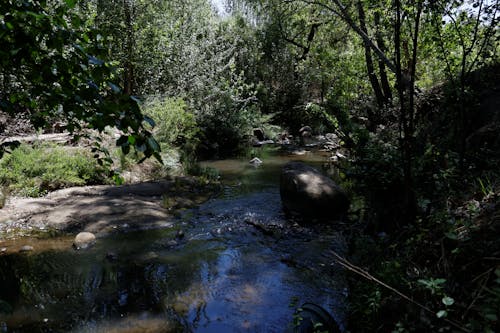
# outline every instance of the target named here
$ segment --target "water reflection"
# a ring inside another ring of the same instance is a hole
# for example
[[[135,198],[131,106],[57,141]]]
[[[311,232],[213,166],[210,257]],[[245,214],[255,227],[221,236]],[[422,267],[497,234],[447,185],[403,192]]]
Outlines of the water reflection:
[[[298,304],[311,301],[326,308],[342,323],[345,282],[337,269],[320,254],[333,246],[337,250],[342,251],[342,237],[333,229],[320,227],[310,228],[291,227],[282,214],[276,177],[285,157],[265,158],[262,166],[255,169],[242,160],[225,162],[229,170],[234,170],[236,162],[245,167],[235,173],[234,181],[249,185],[229,186],[226,197],[210,201],[195,209],[189,210],[172,222],[170,228],[124,233],[99,239],[95,247],[87,251],[76,252],[71,249],[69,237],[42,241],[45,245],[34,243],[35,251],[27,254],[11,253],[0,257],[0,323],[4,322],[9,332],[227,332],[283,332],[292,328],[293,314]],[[185,234],[181,240],[175,236],[181,228]],[[225,178],[230,177],[230,173],[220,171]]]

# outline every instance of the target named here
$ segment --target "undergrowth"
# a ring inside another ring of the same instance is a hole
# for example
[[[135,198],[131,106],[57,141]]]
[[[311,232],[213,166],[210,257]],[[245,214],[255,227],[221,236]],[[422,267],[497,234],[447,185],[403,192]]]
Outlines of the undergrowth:
[[[366,200],[359,218],[367,228],[358,230],[351,236],[350,257],[351,269],[354,273],[350,275],[350,309],[349,332],[500,332],[500,240],[500,191],[499,150],[490,145],[488,140],[469,142],[462,167],[458,151],[453,149],[460,138],[451,135],[438,138],[444,131],[434,133],[430,131],[421,133],[415,146],[413,165],[414,188],[418,208],[415,222],[405,222],[401,214],[402,175],[396,137],[388,128],[382,128],[364,138],[363,145],[358,145],[350,175],[357,193]],[[442,112],[440,106],[432,105],[432,112],[441,116],[439,125],[446,124],[446,132],[453,128],[453,114]],[[482,128],[471,128],[467,138],[473,138],[482,133]],[[477,116],[477,109],[471,108],[471,116]],[[435,121],[430,125],[426,123],[422,127],[437,126]],[[495,117],[488,126],[497,125]]]
[[[38,197],[55,190],[68,187],[102,183],[106,181],[106,175],[95,159],[82,149],[71,149],[55,145],[39,144],[32,146],[23,144],[9,154],[5,154],[0,161],[0,183],[11,193],[17,195],[31,197]]]

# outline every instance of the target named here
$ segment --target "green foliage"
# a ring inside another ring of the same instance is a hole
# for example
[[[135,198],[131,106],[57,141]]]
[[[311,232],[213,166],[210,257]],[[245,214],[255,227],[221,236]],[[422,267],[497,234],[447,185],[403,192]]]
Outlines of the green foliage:
[[[165,145],[166,147],[179,146],[186,148],[196,146],[196,142],[199,130],[194,115],[187,110],[187,104],[181,98],[165,98],[161,99],[152,97],[145,101],[143,105],[143,113],[154,120],[155,126],[152,130],[161,145]]]
[[[0,2],[0,75],[2,87],[0,94],[0,108],[12,115],[21,113],[29,115],[30,122],[37,128],[43,128],[53,119],[59,119],[67,122],[67,129],[72,133],[84,127],[90,128],[102,132],[106,126],[114,126],[124,132],[123,137],[134,147],[148,157],[153,155],[158,158],[159,148],[151,134],[143,126],[144,119],[135,98],[125,95],[116,81],[115,69],[106,60],[107,55],[106,40],[99,32],[84,25],[80,16],[72,10],[74,2],[56,3],[41,1],[20,1],[9,0]],[[97,141],[96,152],[106,153]],[[124,144],[123,139],[118,145]]]
[[[100,168],[95,160],[81,149],[75,149],[69,152],[67,148],[56,146],[36,146],[32,147],[24,144],[10,154],[6,154],[0,161],[0,183],[7,187],[11,192],[22,196],[37,197],[45,194],[50,191],[72,186],[103,183],[105,179],[102,168]]]
[[[437,294],[442,294],[442,287],[445,282],[446,282],[446,279],[440,278],[437,279],[431,278],[426,280],[424,279],[419,279],[418,282],[431,292],[432,295]]]

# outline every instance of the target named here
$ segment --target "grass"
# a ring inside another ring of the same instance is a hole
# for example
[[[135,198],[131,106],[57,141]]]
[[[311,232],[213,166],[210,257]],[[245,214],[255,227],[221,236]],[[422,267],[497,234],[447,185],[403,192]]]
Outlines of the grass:
[[[23,143],[21,146],[10,153],[5,155],[0,161],[0,185],[6,188],[8,192],[17,195],[31,197],[38,197],[55,190],[68,187],[102,183],[106,180],[103,169],[97,163],[84,149],[63,147],[54,145],[42,144],[31,146]]]

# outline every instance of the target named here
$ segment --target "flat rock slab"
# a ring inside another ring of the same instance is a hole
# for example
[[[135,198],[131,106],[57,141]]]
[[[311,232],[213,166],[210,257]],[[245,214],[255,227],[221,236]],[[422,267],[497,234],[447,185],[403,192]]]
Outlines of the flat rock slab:
[[[162,207],[162,195],[170,192],[175,185],[173,181],[158,181],[120,186],[93,186],[69,188],[53,192],[42,198],[9,198],[5,207],[0,210],[0,233],[8,233],[13,230],[54,229],[71,232],[84,231],[91,232],[95,234],[106,233],[118,229],[147,229],[171,226],[171,215],[169,211]]]

